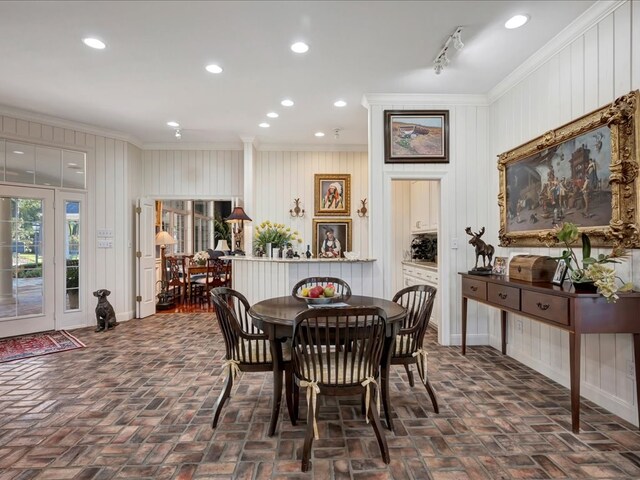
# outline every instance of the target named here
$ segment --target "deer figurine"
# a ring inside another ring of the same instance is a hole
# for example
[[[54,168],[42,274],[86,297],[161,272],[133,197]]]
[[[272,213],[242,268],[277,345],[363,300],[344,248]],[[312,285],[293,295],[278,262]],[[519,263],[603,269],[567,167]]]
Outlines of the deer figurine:
[[[475,265],[473,270],[484,270],[491,269],[491,264],[494,252],[494,247],[485,243],[481,238],[485,231],[485,227],[482,227],[478,233],[473,233],[470,227],[466,227],[465,231],[471,238],[468,243],[474,246],[476,258]],[[482,269],[478,269],[478,260],[481,255],[483,259],[483,265]],[[484,262],[488,256],[488,265]]]

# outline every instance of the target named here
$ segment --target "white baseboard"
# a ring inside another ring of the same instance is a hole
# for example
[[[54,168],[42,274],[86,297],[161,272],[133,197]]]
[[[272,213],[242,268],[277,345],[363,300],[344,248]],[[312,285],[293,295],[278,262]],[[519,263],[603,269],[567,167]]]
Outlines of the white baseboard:
[[[485,346],[489,344],[489,336],[486,334],[467,334],[466,346]],[[450,339],[451,345],[462,345],[462,334],[451,334]]]

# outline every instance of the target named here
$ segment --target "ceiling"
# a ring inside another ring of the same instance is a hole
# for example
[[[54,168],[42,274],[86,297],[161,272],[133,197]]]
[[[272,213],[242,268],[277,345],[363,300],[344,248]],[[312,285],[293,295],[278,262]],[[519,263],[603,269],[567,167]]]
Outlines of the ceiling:
[[[592,5],[594,1],[365,1],[193,2],[184,1],[110,2],[0,2],[0,104],[127,133],[144,143],[239,142],[240,137],[255,137],[260,144],[367,145],[367,115],[360,101],[366,93],[447,93],[484,94]],[[432,62],[455,27],[463,25],[462,39],[466,47],[451,54],[451,63],[440,76],[434,73]],[[515,13],[527,13],[532,20],[520,29],[506,30],[503,23]],[[99,37],[108,44],[104,51],[89,49],[80,40],[87,36]],[[288,46],[301,39],[311,46],[307,54],[294,54]],[[177,141],[166,121],[177,120],[183,128],[182,141]],[[203,66],[217,62],[225,71],[217,76],[206,72]],[[294,100],[296,105],[287,109],[279,104],[285,96]],[[348,102],[342,109],[332,105],[338,98]],[[266,112],[279,112],[279,118],[267,119]],[[323,139],[313,136],[317,130],[327,133]],[[267,120],[271,128],[260,128],[258,124]],[[340,129],[338,140],[333,137],[336,127]]]

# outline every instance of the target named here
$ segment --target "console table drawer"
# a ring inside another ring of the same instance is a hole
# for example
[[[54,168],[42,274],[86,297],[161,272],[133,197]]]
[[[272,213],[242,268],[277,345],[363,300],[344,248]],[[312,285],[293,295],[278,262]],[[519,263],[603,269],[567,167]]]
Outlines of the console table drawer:
[[[464,296],[475,298],[482,300],[486,300],[487,296],[487,283],[483,281],[476,280],[468,278],[462,278],[462,291]]]
[[[526,290],[522,292],[522,312],[546,319],[564,325],[569,325],[569,319],[568,298],[550,295]]]
[[[516,310],[520,310],[520,289],[518,288],[489,283],[488,286],[488,294],[487,298],[489,302],[502,306]]]

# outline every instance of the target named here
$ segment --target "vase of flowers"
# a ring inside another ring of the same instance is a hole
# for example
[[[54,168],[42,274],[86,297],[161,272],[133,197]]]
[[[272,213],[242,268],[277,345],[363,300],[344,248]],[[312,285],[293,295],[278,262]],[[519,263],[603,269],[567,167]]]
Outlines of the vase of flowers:
[[[627,254],[624,249],[616,247],[608,254],[599,254],[597,258],[591,256],[591,244],[587,233],[580,233],[577,226],[567,221],[556,232],[556,236],[566,247],[560,258],[564,260],[569,270],[569,277],[577,291],[589,292],[597,292],[606,298],[608,302],[614,302],[619,298],[617,292],[631,291],[634,286],[630,283],[626,283],[615,274],[615,269],[608,264],[621,263],[620,259],[625,258]],[[571,245],[579,239],[581,237],[582,247],[582,263],[581,265]],[[623,285],[618,286],[618,279]]]
[[[208,259],[209,259],[209,255],[207,251],[199,251],[194,254],[193,259],[194,262],[202,266],[206,264]]]
[[[254,243],[254,250],[259,251],[257,250],[267,251],[267,244],[271,244],[273,249],[279,248],[281,252],[287,244],[302,243],[302,239],[298,231],[295,231],[283,224],[279,223],[273,223],[267,220],[263,222],[255,228]]]

